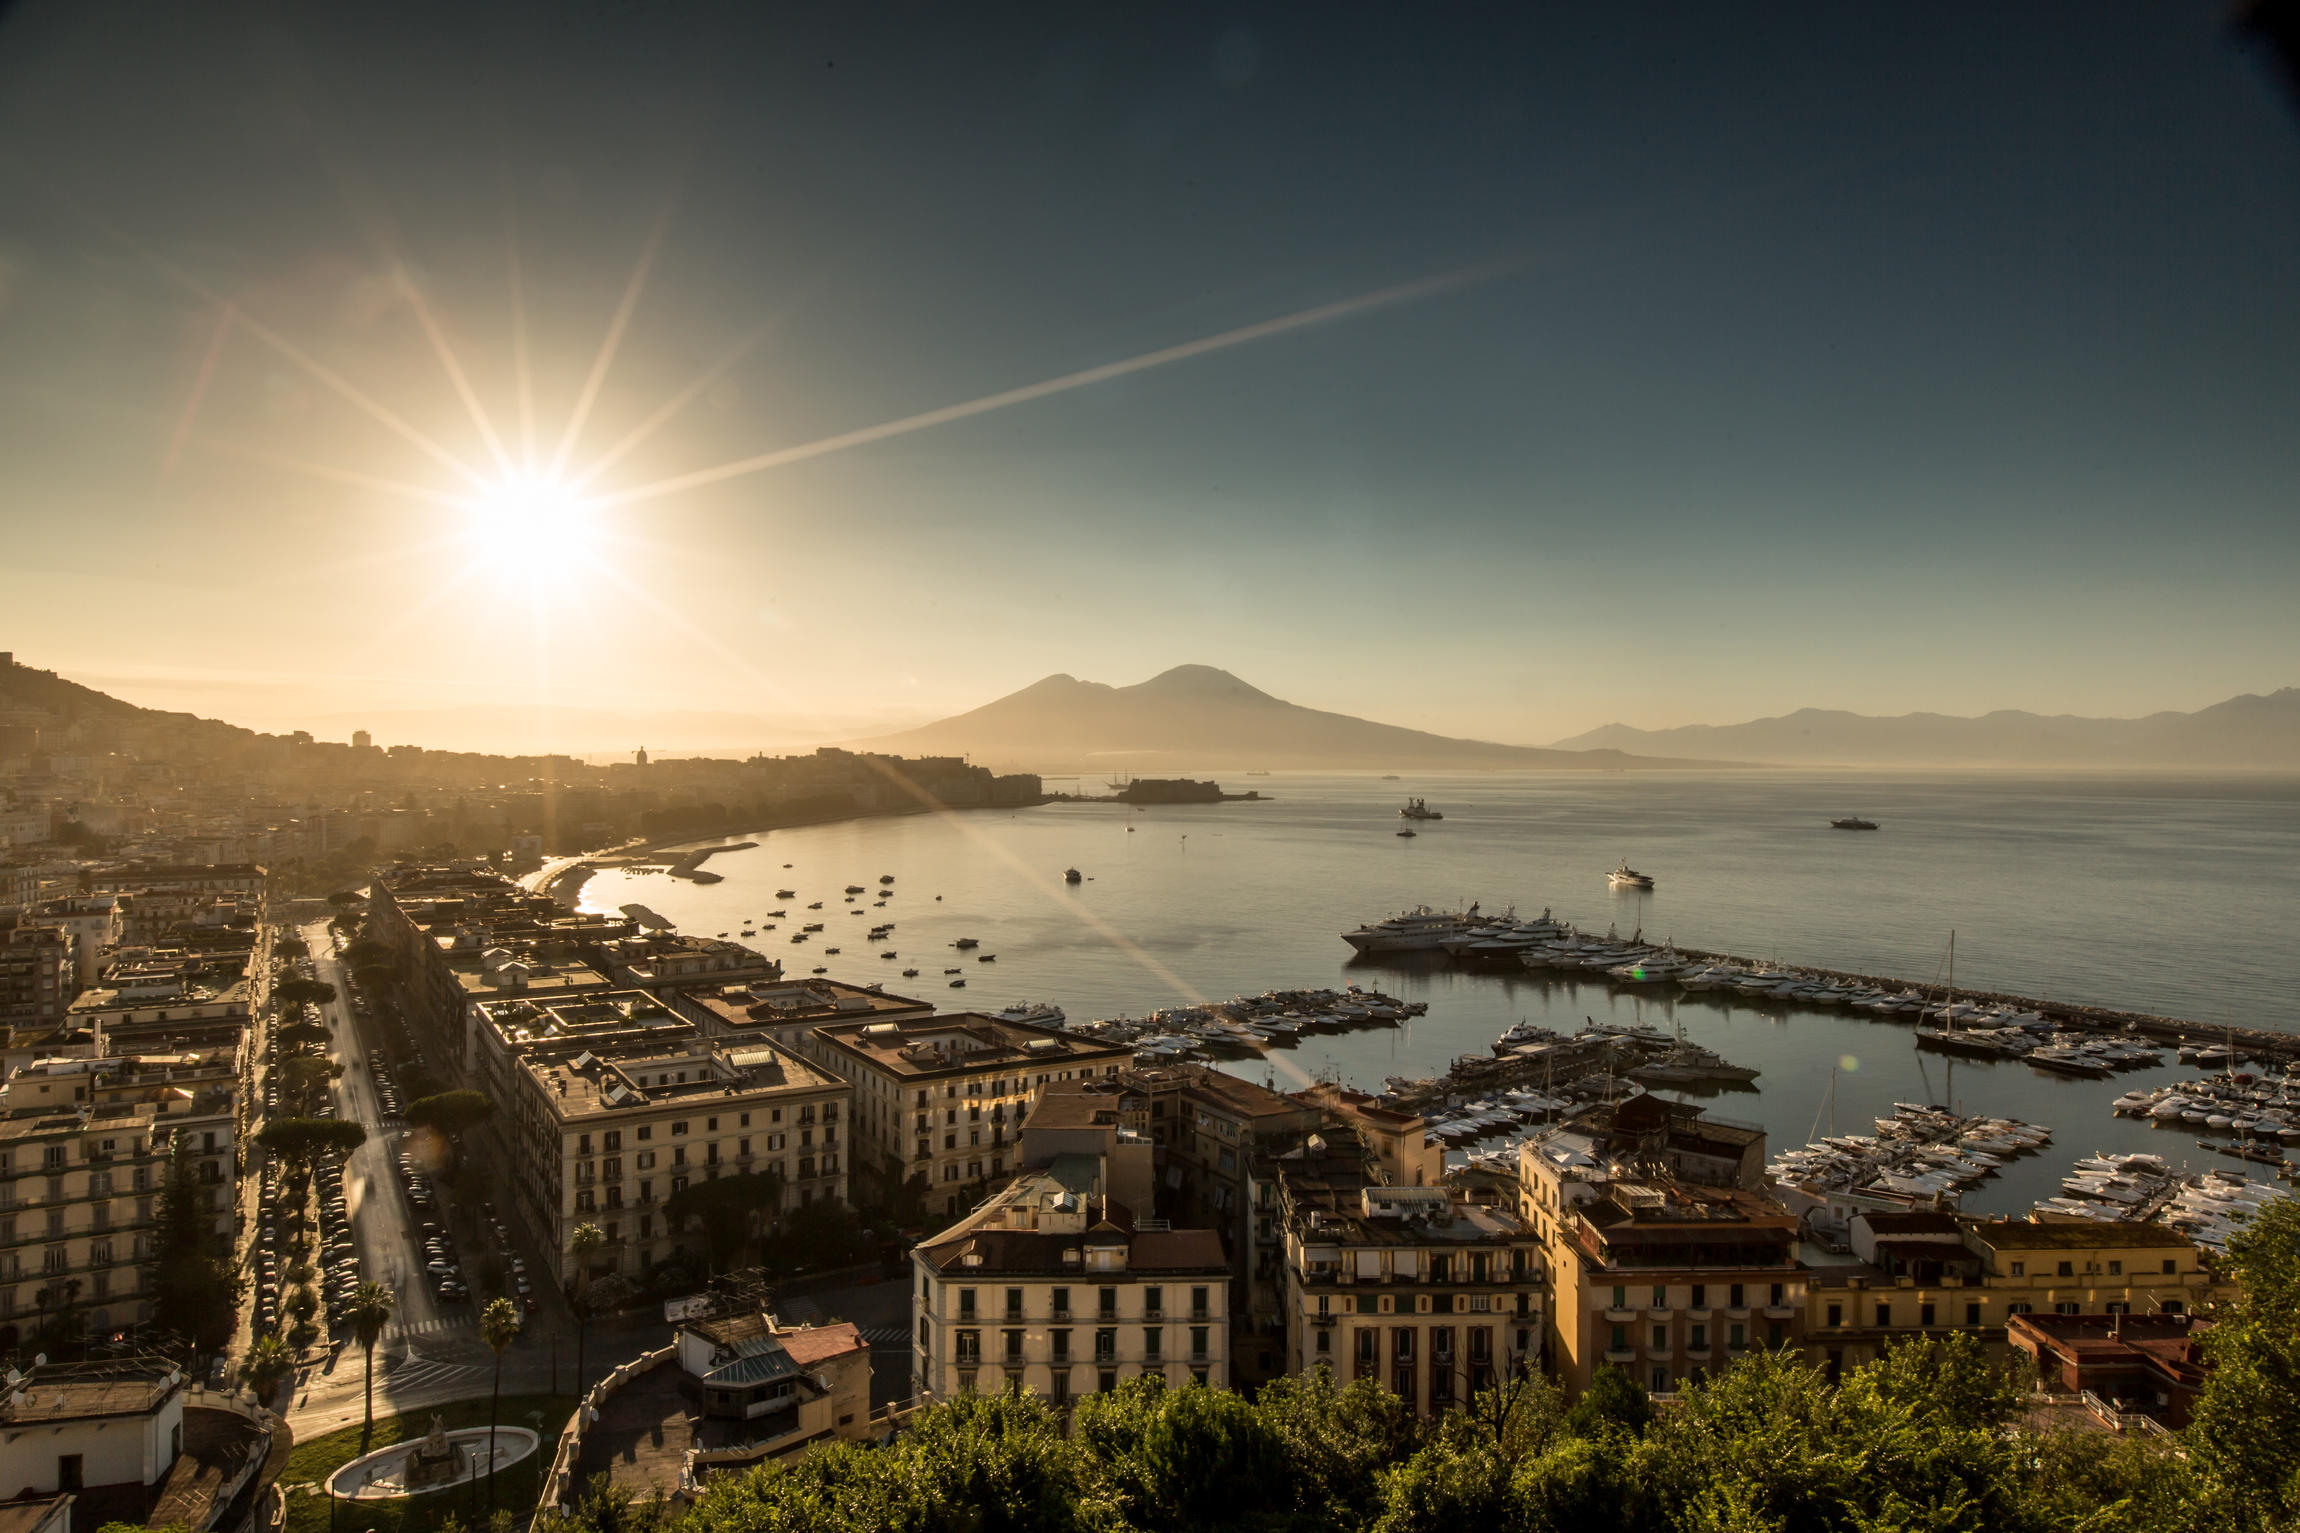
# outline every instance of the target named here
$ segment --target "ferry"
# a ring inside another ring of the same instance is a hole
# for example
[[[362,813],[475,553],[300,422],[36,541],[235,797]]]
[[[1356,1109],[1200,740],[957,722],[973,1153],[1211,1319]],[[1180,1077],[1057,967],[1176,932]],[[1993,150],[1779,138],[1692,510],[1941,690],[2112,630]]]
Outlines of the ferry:
[[[1063,1008],[1051,1003],[1017,1002],[994,1014],[997,1020],[1014,1023],[1053,1027],[1061,1026],[1067,1018]]]
[[[1608,875],[1609,886],[1614,888],[1651,889],[1656,886],[1653,878],[1633,870],[1625,862]]]
[[[1478,925],[1478,906],[1474,903],[1465,913],[1441,912],[1425,906],[1378,921],[1341,934],[1344,941],[1362,954],[1438,948],[1447,939],[1462,934]]]

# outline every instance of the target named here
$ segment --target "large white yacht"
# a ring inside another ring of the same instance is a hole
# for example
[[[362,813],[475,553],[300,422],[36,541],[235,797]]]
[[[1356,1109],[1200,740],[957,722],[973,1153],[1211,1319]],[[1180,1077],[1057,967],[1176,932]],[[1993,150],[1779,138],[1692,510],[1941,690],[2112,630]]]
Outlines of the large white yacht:
[[[1473,904],[1467,912],[1441,912],[1425,906],[1340,934],[1359,953],[1375,953],[1438,948],[1446,939],[1464,934],[1480,925],[1477,906]]]
[[[1608,875],[1609,886],[1616,888],[1649,889],[1654,888],[1654,880],[1649,876],[1633,870],[1625,862]]]
[[[1059,1028],[1067,1019],[1063,1008],[1051,1003],[1017,1002],[994,1014],[997,1019],[1010,1022]]]

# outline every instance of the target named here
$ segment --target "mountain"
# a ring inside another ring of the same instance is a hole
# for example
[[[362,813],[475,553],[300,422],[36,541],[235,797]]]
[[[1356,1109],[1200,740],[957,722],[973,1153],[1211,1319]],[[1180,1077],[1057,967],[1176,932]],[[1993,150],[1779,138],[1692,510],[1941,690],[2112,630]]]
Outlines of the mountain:
[[[2162,712],[2135,719],[2107,719],[2003,710],[1972,718],[1925,713],[1881,717],[1817,708],[1736,725],[1641,730],[1615,723],[1556,743],[1556,750],[1612,749],[1694,754],[1785,764],[1950,767],[2171,768],[2199,770],[2300,770],[2300,688],[2284,688],[2268,695],[2245,694],[2191,713]]]
[[[909,755],[965,755],[984,765],[1044,772],[1127,770],[1146,774],[1232,766],[1253,769],[1546,769],[1679,768],[1719,763],[1651,759],[1611,749],[1579,750],[1543,749],[1447,737],[1299,706],[1266,694],[1223,669],[1184,664],[1136,685],[1116,687],[1058,673],[977,709],[906,732],[851,743],[857,748]]]

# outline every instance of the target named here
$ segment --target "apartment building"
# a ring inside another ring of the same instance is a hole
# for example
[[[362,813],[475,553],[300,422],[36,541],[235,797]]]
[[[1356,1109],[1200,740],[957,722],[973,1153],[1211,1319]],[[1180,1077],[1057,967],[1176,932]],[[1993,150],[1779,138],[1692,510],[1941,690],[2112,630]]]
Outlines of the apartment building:
[[[843,1021],[799,1030],[801,1053],[853,1085],[857,1152],[884,1187],[911,1182],[922,1188],[929,1208],[953,1218],[1019,1165],[1019,1131],[1037,1094],[1053,1083],[1115,1074],[1132,1063],[1127,1045],[1101,1043],[1054,1029],[967,1013]]]
[[[1141,1220],[1105,1193],[1102,1165],[1085,1156],[1068,1156],[1046,1169],[1023,1175],[951,1227],[913,1249],[914,1388],[922,1397],[946,1398],[965,1392],[995,1393],[1010,1383],[1059,1405],[1145,1374],[1157,1374],[1176,1386],[1195,1381],[1228,1388],[1228,1272],[1215,1231],[1165,1228],[1163,1221]]]
[[[1799,1260],[1799,1220],[1763,1185],[1763,1130],[1704,1115],[1699,1108],[1641,1094],[1595,1110],[1528,1140],[1519,1153],[1520,1209],[1542,1243],[1552,1288],[1549,1346],[1551,1368],[1569,1395],[1583,1390],[1600,1366],[1620,1366],[1651,1391],[1671,1392],[1692,1376],[1720,1368],[1751,1349],[1802,1344],[1807,1276]]]
[[[1514,1370],[1541,1366],[1547,1304],[1544,1253],[1532,1226],[1507,1203],[1443,1185],[1386,1184],[1378,1157],[1338,1129],[1277,1157],[1274,1178],[1283,1233],[1285,1358],[1291,1372],[1329,1367],[1338,1379],[1374,1378],[1421,1412],[1436,1414]]]
[[[7,1037],[45,1037],[60,1028],[74,993],[70,939],[55,929],[18,924],[0,937],[0,1025],[5,1027]]]
[[[1807,1355],[1833,1374],[1872,1360],[1897,1341],[1956,1330],[1974,1334],[2001,1356],[2008,1346],[2008,1325],[2020,1316],[2175,1316],[2194,1313],[2236,1292],[2186,1236],[2155,1223],[2058,1218],[1982,1219],[1939,1211],[1855,1214],[1847,1252],[1805,1251],[1810,1272],[1804,1328]]]
[[[716,984],[688,985],[664,993],[669,1002],[710,1036],[727,1040],[731,1047],[743,1042],[764,1042],[792,1050],[830,1068],[837,1058],[817,1048],[811,1034],[816,1027],[842,1022],[878,1022],[929,1018],[935,1010],[930,1003],[828,978],[814,977],[802,980],[738,979]]]
[[[693,1180],[772,1172],[782,1178],[784,1209],[847,1197],[851,1087],[784,1051],[763,1045],[731,1050],[692,1035],[680,1042],[662,1040],[595,1049],[576,1044],[526,1054],[516,1061],[511,1117],[509,1178],[517,1206],[531,1227],[557,1254],[560,1280],[574,1279],[571,1234],[580,1223],[596,1223],[608,1239],[592,1264],[594,1272],[643,1273],[684,1242],[663,1216],[661,1205]]]
[[[684,1047],[699,1036],[696,1028],[653,994],[639,990],[615,990],[563,993],[555,999],[510,994],[473,1003],[474,1043],[469,1081],[498,1104],[512,1104],[521,1083],[517,1062],[526,1056],[541,1053],[570,1057],[587,1049],[605,1055],[631,1047]]]
[[[616,983],[647,988],[661,988],[777,981],[782,977],[783,965],[733,940],[688,936],[668,931],[650,930],[600,943],[595,959]]]
[[[86,1334],[100,1334],[149,1318],[145,1281],[158,1191],[165,1177],[164,1146],[172,1126],[159,1103],[115,1103],[0,1117],[0,1349],[16,1349],[48,1321],[70,1316]]]
[[[71,896],[49,900],[29,908],[22,921],[60,931],[69,939],[73,957],[73,983],[81,989],[94,984],[106,954],[122,940],[122,900],[115,895]]]

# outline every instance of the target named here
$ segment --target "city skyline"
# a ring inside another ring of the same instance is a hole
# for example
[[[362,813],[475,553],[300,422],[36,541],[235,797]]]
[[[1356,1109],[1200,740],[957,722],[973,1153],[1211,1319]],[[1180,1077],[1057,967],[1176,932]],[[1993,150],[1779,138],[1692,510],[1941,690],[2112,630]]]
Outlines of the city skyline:
[[[717,13],[670,38],[590,12],[529,32],[516,14],[386,30],[359,18],[164,24],[123,47],[118,11],[22,8],[0,30],[0,180],[17,212],[0,250],[0,379],[15,492],[18,652],[130,700],[278,731],[411,709],[520,707],[755,714],[764,745],[867,736],[968,709],[1058,671],[1120,683],[1204,661],[1302,704],[1472,738],[1541,745],[1603,725],[1727,724],[1804,708],[2137,716],[2290,685],[2299,469],[2286,431],[2300,310],[2282,278],[2300,159],[2273,78],[2202,10],[2133,17],[1783,18],[1756,32],[1689,11],[1659,34],[1595,20],[1438,31],[1379,16],[1082,25],[1050,13],[976,27],[925,17],[908,30]],[[552,491],[604,456],[586,559]],[[186,94],[193,63],[225,86]]]

